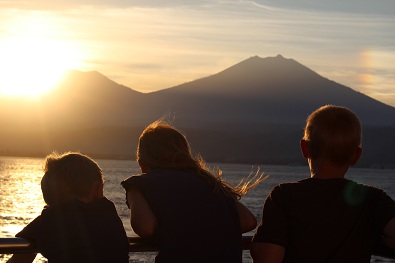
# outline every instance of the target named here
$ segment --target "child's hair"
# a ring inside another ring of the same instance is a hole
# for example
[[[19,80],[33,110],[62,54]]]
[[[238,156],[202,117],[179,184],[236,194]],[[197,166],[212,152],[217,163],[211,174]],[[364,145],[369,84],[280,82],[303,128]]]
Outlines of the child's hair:
[[[353,154],[357,148],[361,146],[362,135],[360,122],[357,116],[349,109],[344,107],[331,105],[327,105],[321,107],[313,112],[308,118],[304,132],[304,139],[307,143],[311,159],[318,159],[322,158],[328,160],[336,165],[346,165],[351,159]]]
[[[209,170],[201,156],[197,155],[193,155],[189,144],[185,136],[174,127],[161,120],[152,123],[143,131],[140,137],[136,155],[138,162],[142,165],[148,167],[153,170],[158,169],[170,169],[187,170],[208,180],[216,192],[220,191],[233,198],[238,199],[260,183],[264,179],[262,174],[258,171],[252,179],[245,181],[243,180],[235,187],[226,182],[222,178],[222,173],[220,169],[216,169],[216,176]]]
[[[101,169],[96,162],[87,156],[77,152],[69,152],[61,154],[54,152],[47,156],[44,171],[45,173],[41,181],[41,188],[45,202],[49,205],[54,205],[63,203],[74,199],[83,198],[89,195],[95,181],[97,181],[103,185],[103,178]]]

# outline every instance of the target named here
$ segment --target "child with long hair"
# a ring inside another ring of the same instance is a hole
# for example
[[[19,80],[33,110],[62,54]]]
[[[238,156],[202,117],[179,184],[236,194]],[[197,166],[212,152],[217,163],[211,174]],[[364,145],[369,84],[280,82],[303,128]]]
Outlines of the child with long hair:
[[[142,174],[130,177],[121,183],[126,192],[128,206],[131,211],[131,225],[136,234],[145,238],[151,238],[157,242],[159,247],[159,252],[156,258],[156,262],[234,262],[240,263],[242,259],[242,233],[247,232],[255,228],[257,223],[255,216],[242,204],[238,200],[251,189],[258,185],[263,179],[262,175],[257,174],[253,179],[239,184],[236,188],[223,180],[219,169],[216,175],[209,170],[201,157],[193,155],[189,144],[185,136],[174,127],[162,121],[156,121],[148,126],[141,134],[137,150],[137,160],[140,166]]]

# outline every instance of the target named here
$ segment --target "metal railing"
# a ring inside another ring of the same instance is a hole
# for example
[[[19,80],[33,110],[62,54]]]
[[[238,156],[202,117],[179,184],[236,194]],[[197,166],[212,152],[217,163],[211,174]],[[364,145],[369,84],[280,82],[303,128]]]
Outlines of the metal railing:
[[[7,254],[30,253],[39,253],[39,251],[26,240],[22,238],[0,238],[0,254]],[[129,251],[132,252],[147,252],[158,251],[158,246],[145,239],[138,237],[129,237],[130,246]],[[388,248],[383,245],[378,245],[374,248],[373,255],[393,259],[395,259],[395,250]],[[248,250],[253,236],[242,236],[243,246],[243,250]]]
[[[26,240],[22,238],[0,238],[0,254],[6,254],[29,253],[39,253],[38,249],[33,246]],[[148,240],[138,237],[128,237],[130,243],[129,252],[149,252],[158,251],[158,246]],[[249,245],[251,241],[252,237],[250,236],[243,236],[243,249],[245,250],[249,249]]]

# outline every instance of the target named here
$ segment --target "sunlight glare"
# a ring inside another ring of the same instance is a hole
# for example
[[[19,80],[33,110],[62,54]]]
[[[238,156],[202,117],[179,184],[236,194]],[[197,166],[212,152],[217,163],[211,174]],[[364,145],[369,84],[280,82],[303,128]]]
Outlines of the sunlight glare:
[[[23,30],[18,29],[18,34],[10,34],[4,39],[0,43],[0,94],[15,96],[26,96],[33,97],[41,95],[45,92],[50,89],[58,82],[65,71],[78,65],[78,53],[74,50],[66,43],[54,38],[49,34],[43,34],[45,24],[39,24],[34,28],[30,25]]]

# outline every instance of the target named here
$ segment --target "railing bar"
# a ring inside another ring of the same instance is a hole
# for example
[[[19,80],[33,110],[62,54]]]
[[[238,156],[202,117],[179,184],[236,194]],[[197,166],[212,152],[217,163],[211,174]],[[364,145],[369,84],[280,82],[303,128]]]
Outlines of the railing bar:
[[[37,249],[30,245],[28,241],[22,238],[0,238],[0,254],[8,254],[31,253],[40,253]],[[148,240],[138,237],[128,237],[130,244],[129,252],[153,252],[158,251],[158,247],[154,244]],[[378,245],[374,249],[373,255],[393,259],[395,259],[395,250],[387,248],[388,247]],[[242,236],[242,246],[243,250],[248,250],[253,236]]]

